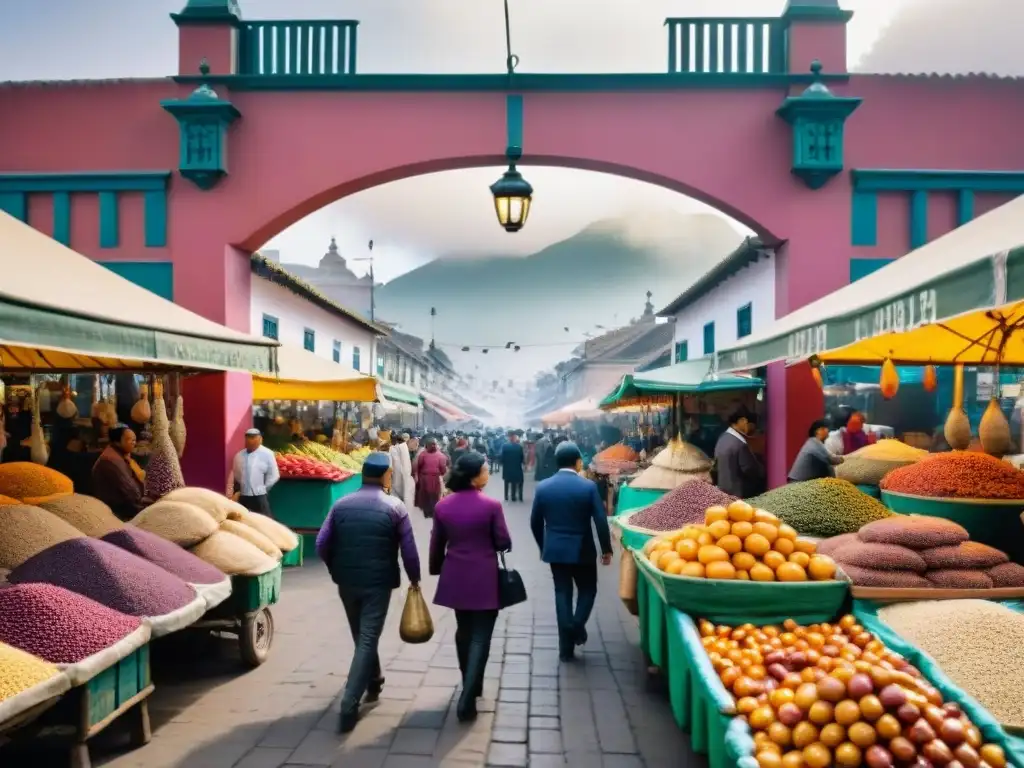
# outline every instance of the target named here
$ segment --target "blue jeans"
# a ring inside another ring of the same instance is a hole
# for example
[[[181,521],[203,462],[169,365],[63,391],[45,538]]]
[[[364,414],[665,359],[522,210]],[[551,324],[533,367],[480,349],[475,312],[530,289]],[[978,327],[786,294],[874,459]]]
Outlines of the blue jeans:
[[[585,628],[596,602],[597,590],[597,566],[596,562],[573,564],[550,564],[554,582],[556,616],[559,629],[559,638],[560,652],[563,656],[571,654],[581,631]],[[573,604],[574,586],[578,594],[574,608]]]
[[[347,617],[355,646],[355,652],[351,664],[341,706],[342,713],[349,713],[357,711],[361,698],[371,686],[379,686],[382,674],[378,651],[379,640],[384,628],[392,590],[384,589],[352,591],[339,587],[339,592]]]

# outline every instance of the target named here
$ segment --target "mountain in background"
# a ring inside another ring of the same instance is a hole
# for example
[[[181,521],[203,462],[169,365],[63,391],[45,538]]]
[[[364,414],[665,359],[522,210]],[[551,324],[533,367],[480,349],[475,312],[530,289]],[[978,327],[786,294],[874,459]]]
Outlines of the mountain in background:
[[[888,27],[883,30],[873,48],[864,56],[856,69],[868,73],[955,74],[983,73],[1004,76],[1024,76],[1024,59],[1019,55],[1021,31],[1024,27],[1024,3],[1019,0],[917,0],[898,11]]]
[[[655,211],[630,214],[617,218],[595,222],[575,235],[527,257],[454,255],[440,258],[387,283],[376,292],[377,316],[400,325],[404,331],[430,338],[432,306],[437,309],[433,330],[437,343],[446,349],[459,371],[471,372],[479,367],[495,378],[532,379],[534,373],[570,356],[586,333],[601,334],[598,324],[610,328],[625,324],[642,313],[648,290],[657,309],[669,302],[736,247],[743,236],[726,219],[711,213],[685,214]],[[520,353],[493,350],[484,358],[479,349],[461,353],[460,347],[481,345],[502,346],[509,340],[524,346]]]

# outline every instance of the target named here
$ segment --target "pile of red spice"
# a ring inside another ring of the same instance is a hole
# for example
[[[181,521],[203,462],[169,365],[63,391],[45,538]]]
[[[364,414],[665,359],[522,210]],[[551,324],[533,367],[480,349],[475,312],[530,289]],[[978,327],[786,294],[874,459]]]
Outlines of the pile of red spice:
[[[880,487],[885,490],[899,493],[938,498],[991,499],[1024,500],[1024,473],[1008,463],[987,454],[972,452],[953,451],[930,456],[915,464],[893,470],[882,479]]]

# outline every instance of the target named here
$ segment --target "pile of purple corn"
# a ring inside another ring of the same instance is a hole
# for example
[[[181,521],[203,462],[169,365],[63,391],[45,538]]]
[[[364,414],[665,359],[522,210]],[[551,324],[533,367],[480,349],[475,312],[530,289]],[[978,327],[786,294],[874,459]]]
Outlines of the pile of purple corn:
[[[668,492],[657,501],[631,516],[627,523],[632,526],[655,531],[669,531],[676,530],[690,524],[704,524],[705,512],[709,507],[718,505],[725,506],[737,499],[705,481],[695,480]]]
[[[158,566],[103,540],[81,538],[61,542],[33,556],[10,572],[8,579],[11,584],[47,583],[73,591],[116,611],[132,616],[163,616],[183,607],[197,598],[194,589],[181,579]]]
[[[0,589],[0,641],[55,664],[73,664],[112,646],[142,626],[141,619],[115,611],[79,594],[50,584],[32,583],[12,585]]]

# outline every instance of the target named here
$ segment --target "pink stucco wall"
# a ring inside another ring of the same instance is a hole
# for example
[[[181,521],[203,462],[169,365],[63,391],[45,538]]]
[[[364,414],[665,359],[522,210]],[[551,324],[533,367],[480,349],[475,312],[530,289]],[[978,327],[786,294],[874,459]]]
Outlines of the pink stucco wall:
[[[291,92],[230,93],[244,117],[230,129],[229,177],[206,193],[176,175],[170,188],[167,248],[144,248],[141,195],[122,195],[120,248],[99,249],[96,198],[75,196],[71,245],[92,258],[173,260],[176,302],[238,329],[248,329],[249,273],[246,254],[303,216],[336,199],[392,180],[433,171],[502,163],[506,136],[505,93]],[[850,245],[850,179],[845,173],[814,192],[790,174],[790,129],[773,113],[786,94],[780,90],[723,88],[637,92],[526,93],[524,97],[524,165],[554,165],[615,173],[658,184],[707,201],[767,236],[787,241],[779,252],[776,311],[784,314],[848,283],[850,257],[895,256],[908,250],[909,226],[905,196],[881,195],[878,246],[857,249]],[[1024,145],[1018,138],[1024,119],[1024,84],[1017,81],[976,78],[854,76],[834,91],[865,99],[847,124],[846,161],[847,168],[1010,170],[1022,168]],[[159,105],[161,99],[187,95],[189,89],[166,80],[0,86],[0,171],[76,171],[176,169],[178,125]],[[244,410],[239,404],[244,381],[224,375],[201,387],[203,397],[225,410],[227,421],[207,428],[212,443],[236,444]],[[928,234],[939,236],[955,224],[955,203],[949,195],[931,196]],[[806,418],[805,408],[781,375],[769,401],[794,424]],[[46,196],[31,197],[30,222],[44,231],[52,227],[52,204]],[[772,442],[774,474],[789,459],[785,436]],[[978,213],[1001,202],[1000,196],[978,196]],[[193,56],[183,40],[182,58]],[[809,54],[815,40],[803,40]]]

